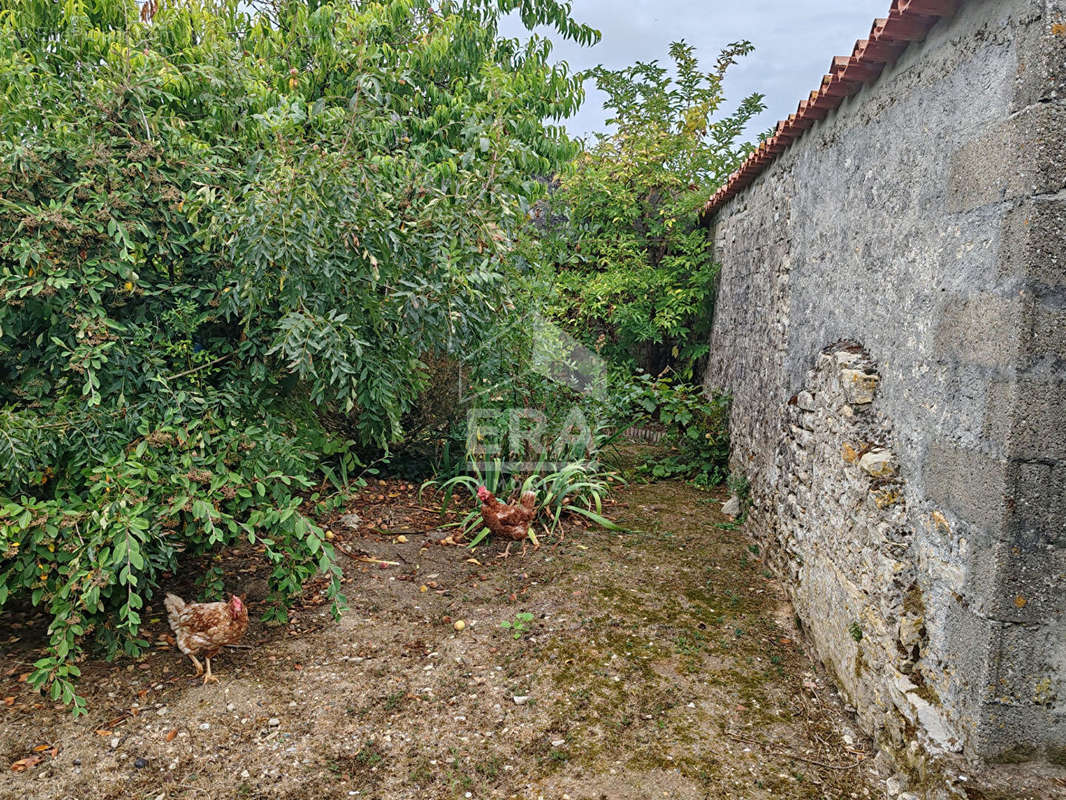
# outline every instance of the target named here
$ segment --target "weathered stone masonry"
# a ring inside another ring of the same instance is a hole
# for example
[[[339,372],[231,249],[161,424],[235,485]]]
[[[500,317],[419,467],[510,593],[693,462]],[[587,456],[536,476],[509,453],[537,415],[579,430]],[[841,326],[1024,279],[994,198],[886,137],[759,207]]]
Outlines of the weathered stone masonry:
[[[935,751],[953,751],[987,760],[1066,762],[1066,0],[969,0],[865,88],[791,146],[747,189],[721,207],[710,221],[721,275],[706,388],[732,394],[733,466],[751,479],[753,534],[763,536],[813,644],[870,732],[897,754],[914,740]]]

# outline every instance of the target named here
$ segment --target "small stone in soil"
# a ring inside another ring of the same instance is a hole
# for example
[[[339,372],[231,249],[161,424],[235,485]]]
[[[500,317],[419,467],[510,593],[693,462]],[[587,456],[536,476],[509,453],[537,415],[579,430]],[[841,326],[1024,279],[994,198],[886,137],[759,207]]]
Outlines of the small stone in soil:
[[[135,768],[140,769],[144,768],[148,765],[148,761],[142,757],[143,758],[137,758],[134,762]]]

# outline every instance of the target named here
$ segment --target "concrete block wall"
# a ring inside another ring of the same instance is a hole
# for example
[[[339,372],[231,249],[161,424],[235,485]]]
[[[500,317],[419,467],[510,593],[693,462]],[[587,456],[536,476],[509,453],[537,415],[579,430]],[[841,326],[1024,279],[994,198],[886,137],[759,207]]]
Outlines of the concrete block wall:
[[[721,275],[705,388],[732,395],[733,466],[752,481],[751,531],[765,538],[813,642],[871,733],[896,750],[913,740],[934,751],[954,751],[979,760],[1066,763],[1066,0],[968,0],[865,88],[791,146],[747,189],[719,209],[710,222]],[[875,385],[869,404],[850,401],[840,373],[851,353]],[[858,462],[871,451],[888,453],[892,476],[872,476]],[[876,499],[886,488],[898,496],[886,506]]]

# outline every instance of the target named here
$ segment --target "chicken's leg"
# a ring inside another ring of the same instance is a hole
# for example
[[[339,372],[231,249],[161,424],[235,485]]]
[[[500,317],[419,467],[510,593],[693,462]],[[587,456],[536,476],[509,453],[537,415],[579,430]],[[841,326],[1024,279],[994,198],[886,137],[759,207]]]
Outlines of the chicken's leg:
[[[198,677],[203,674],[204,668],[196,657],[191,653],[187,653],[187,654],[194,664],[196,671],[195,675]]]
[[[507,559],[510,555],[510,550],[513,542],[508,542],[505,549],[503,553],[497,555],[497,559]]]
[[[207,668],[206,673],[203,679],[203,686],[210,682],[213,683],[218,683],[218,678],[212,674],[211,669],[211,661],[210,657],[205,657]]]

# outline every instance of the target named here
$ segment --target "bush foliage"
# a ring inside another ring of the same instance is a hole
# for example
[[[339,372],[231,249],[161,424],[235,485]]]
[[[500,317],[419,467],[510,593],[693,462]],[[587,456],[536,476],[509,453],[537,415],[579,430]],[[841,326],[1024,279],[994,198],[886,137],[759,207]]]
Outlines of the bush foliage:
[[[764,108],[761,94],[749,95],[731,113],[722,114],[722,85],[728,68],[753,48],[747,41],[727,46],[710,72],[701,72],[691,46],[679,41],[670,46],[673,72],[653,61],[620,70],[594,69],[597,86],[606,94],[614,132],[599,135],[562,178],[547,212],[545,243],[557,288],[551,299],[551,312],[585,343],[613,361],[657,374],[669,366],[684,379],[693,379],[700,360],[707,352],[717,269],[712,259],[711,244],[698,214],[711,195],[750,153],[752,146],[741,139],[746,124]]]
[[[684,478],[704,487],[722,483],[728,476],[729,446],[729,397],[722,395],[707,397],[699,386],[686,381],[678,381],[671,376],[653,378],[646,374],[638,374],[618,392],[630,405],[629,418],[635,422],[656,424],[662,428],[670,447],[668,452],[641,467],[654,478]]]
[[[477,350],[511,311],[512,248],[542,185],[529,177],[553,173],[575,152],[562,130],[545,122],[571,114],[582,98],[579,78],[549,63],[549,45],[538,35],[523,43],[497,36],[500,15],[518,9],[526,25],[548,24],[562,35],[588,44],[597,34],[569,18],[569,4],[552,0],[399,0],[351,3],[286,0],[259,14],[233,0],[163,2],[147,21],[132,0],[11,0],[0,9],[0,602],[27,600],[52,615],[50,656],[38,661],[30,681],[80,709],[72,683],[89,634],[110,654],[140,652],[141,611],[182,558],[245,540],[264,545],[279,604],[316,570],[333,575],[333,600],[341,601],[331,547],[299,507],[323,474],[341,487],[359,471],[358,453],[400,439],[403,421],[426,384],[426,362]]]

